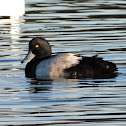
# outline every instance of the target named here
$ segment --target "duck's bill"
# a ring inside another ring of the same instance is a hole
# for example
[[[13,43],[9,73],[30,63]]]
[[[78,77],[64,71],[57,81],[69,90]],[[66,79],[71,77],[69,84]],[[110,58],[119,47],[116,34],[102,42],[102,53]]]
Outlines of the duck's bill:
[[[28,62],[35,57],[35,53],[34,55],[32,52],[31,50],[24,59],[24,60],[21,61],[21,63],[27,63]]]

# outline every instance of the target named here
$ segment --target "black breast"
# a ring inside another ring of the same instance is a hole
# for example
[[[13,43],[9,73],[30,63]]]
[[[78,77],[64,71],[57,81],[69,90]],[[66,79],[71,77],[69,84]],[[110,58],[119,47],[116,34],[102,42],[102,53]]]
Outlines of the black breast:
[[[32,59],[31,61],[27,63],[25,70],[25,73],[26,77],[31,78],[35,78],[36,77],[35,73],[36,69],[36,66],[42,61],[40,60]]]

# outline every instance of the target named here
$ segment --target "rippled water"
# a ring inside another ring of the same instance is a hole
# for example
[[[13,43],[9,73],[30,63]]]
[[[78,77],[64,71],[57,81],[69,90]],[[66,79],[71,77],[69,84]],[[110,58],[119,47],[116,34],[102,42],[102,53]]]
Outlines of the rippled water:
[[[108,125],[112,126],[119,125],[126,125],[126,50],[125,46],[126,40],[126,1],[124,0],[120,1],[116,0],[54,0],[25,0],[25,14],[17,20],[13,20],[6,18],[1,18],[0,21],[0,125],[4,126],[5,125],[24,126],[28,125],[33,126],[43,125],[60,126],[68,125],[71,126],[75,125],[80,126],[101,126]],[[119,74],[116,78],[110,79],[67,79],[48,81],[37,81],[26,78],[24,72],[25,64],[21,65],[20,61],[26,56],[29,41],[31,38],[41,36],[46,38],[52,46],[53,53],[60,52],[72,52],[86,56],[91,56],[97,54],[105,59],[116,63],[119,69]]]

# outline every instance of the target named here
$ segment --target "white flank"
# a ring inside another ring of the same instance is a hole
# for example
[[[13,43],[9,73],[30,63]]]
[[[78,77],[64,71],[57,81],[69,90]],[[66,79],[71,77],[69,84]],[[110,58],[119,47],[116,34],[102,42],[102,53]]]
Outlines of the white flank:
[[[58,55],[43,61],[38,64],[36,70],[36,78],[40,79],[45,78],[57,77],[64,76],[64,69],[70,68],[71,67],[77,65],[82,58],[83,57],[79,57],[72,53],[60,53],[62,54],[58,54]]]

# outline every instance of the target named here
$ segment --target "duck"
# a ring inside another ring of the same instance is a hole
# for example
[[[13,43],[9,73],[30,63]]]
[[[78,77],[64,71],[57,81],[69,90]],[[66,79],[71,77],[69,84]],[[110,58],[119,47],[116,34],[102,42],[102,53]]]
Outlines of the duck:
[[[97,56],[97,55],[89,57],[85,56],[82,56],[74,53],[68,52],[57,53],[56,55],[52,55],[52,51],[51,46],[47,40],[45,38],[41,37],[36,37],[31,40],[30,39],[28,53],[25,58],[20,62],[23,63],[27,63],[26,67],[25,68],[25,74],[27,78],[46,79],[50,79],[67,78],[71,79],[90,78],[114,78],[117,74],[117,67],[115,63],[109,61],[103,60],[103,58]]]

